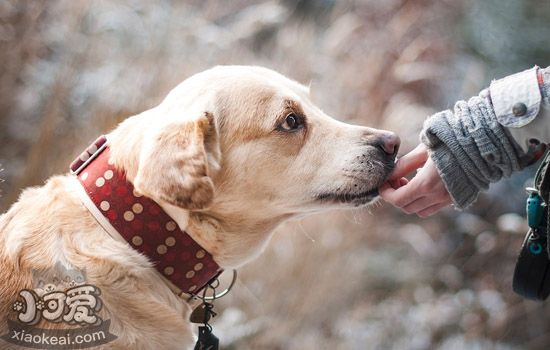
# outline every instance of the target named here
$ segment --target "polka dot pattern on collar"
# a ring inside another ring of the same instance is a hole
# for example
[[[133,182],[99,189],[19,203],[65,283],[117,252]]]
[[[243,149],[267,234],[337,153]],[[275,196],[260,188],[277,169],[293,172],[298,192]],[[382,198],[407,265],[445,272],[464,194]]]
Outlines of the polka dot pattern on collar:
[[[222,270],[209,253],[190,237],[186,232],[179,229],[175,221],[154,201],[138,193],[127,179],[124,173],[116,169],[109,162],[109,151],[108,146],[88,164],[78,175],[79,180],[93,203],[127,242],[136,250],[148,257],[158,271],[184,292],[193,294],[199,291]],[[85,157],[81,154],[80,161]]]

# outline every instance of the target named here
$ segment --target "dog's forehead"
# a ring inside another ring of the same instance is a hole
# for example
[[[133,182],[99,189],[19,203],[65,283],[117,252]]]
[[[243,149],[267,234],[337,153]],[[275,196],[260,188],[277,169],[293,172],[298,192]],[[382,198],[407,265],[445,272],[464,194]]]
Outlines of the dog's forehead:
[[[271,69],[257,66],[217,66],[189,77],[169,92],[161,105],[170,106],[184,106],[209,97],[216,99],[220,97],[227,98],[246,99],[247,97],[262,96],[263,100],[267,96],[275,97],[280,96],[287,98],[299,100],[309,100],[309,88]]]
[[[167,110],[176,111],[194,109],[206,109],[214,114],[222,127],[241,128],[245,126],[249,129],[264,129],[272,127],[273,119],[277,117],[287,109],[289,100],[295,102],[296,106],[310,105],[309,94],[309,89],[303,85],[275,71],[266,68],[253,66],[217,66],[188,78],[170,92],[161,105]]]
[[[246,90],[251,90],[260,89],[265,91],[272,90],[278,94],[296,95],[304,98],[309,95],[309,88],[273,70],[267,68],[256,66],[218,66],[204,73],[211,74],[212,79],[222,81],[228,82],[236,87]]]

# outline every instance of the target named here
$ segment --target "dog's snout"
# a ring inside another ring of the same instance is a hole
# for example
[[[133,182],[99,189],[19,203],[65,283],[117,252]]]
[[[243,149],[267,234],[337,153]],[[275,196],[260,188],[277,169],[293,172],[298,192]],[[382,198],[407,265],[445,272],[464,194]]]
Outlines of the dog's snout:
[[[379,147],[387,154],[391,156],[396,156],[400,145],[400,138],[395,133],[391,132],[384,132],[379,138]]]

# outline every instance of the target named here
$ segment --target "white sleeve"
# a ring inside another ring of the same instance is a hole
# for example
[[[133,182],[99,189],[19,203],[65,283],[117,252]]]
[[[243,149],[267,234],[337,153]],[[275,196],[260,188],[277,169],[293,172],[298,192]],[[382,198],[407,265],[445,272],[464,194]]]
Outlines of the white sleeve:
[[[489,93],[496,117],[499,123],[506,127],[516,142],[527,151],[527,140],[535,138],[542,142],[550,143],[550,102],[548,94],[550,91],[550,67],[540,71],[544,79],[544,83],[541,87],[537,74],[539,68],[535,67],[530,69],[492,82],[489,89]]]
[[[524,151],[527,151],[527,140],[534,138],[544,143],[550,143],[550,107],[548,104],[544,104],[541,108],[538,116],[530,123],[521,128],[509,128],[508,130],[516,142],[522,147]]]

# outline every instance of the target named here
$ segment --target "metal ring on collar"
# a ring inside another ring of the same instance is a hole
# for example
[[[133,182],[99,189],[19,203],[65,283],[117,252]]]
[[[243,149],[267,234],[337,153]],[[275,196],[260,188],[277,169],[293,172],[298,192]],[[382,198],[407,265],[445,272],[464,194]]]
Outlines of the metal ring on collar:
[[[205,301],[212,301],[220,298],[226,295],[231,291],[235,284],[237,279],[237,270],[233,269],[232,271],[233,271],[232,279],[228,287],[224,290],[218,294],[216,294],[209,296],[206,295],[202,296],[198,294],[193,295],[188,299],[190,300],[195,299],[199,299]],[[208,288],[208,285],[207,287],[204,288]],[[214,279],[217,280],[219,279]]]

